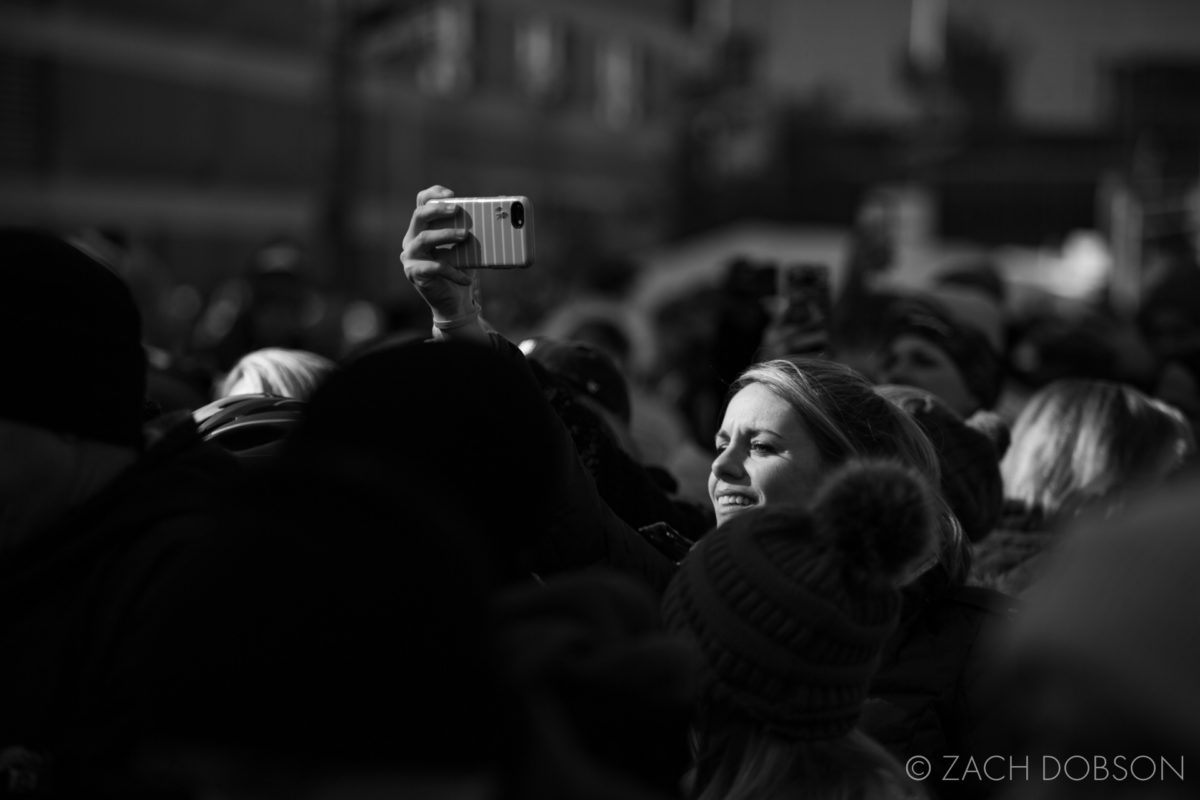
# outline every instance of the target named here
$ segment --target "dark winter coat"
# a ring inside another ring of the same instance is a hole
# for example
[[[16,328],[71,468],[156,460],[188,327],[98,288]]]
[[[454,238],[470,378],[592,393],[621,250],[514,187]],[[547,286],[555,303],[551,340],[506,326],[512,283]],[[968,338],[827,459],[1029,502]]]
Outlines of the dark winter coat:
[[[1009,501],[1000,525],[985,538],[973,545],[972,568],[969,583],[993,589],[1014,597],[1019,596],[1039,575],[1046,554],[1058,540],[1057,528],[1039,511]]]
[[[136,670],[155,645],[153,632],[170,594],[173,570],[187,560],[190,549],[206,535],[209,494],[237,474],[238,467],[224,451],[202,443],[190,418],[164,435],[133,467],[24,547],[0,560],[0,743],[0,789],[53,790],[61,797],[85,790],[95,795],[101,773],[120,770],[120,763],[141,722],[142,684]]]
[[[675,564],[646,541],[630,523],[621,518],[605,500],[579,454],[569,431],[547,399],[539,413],[552,420],[550,442],[554,462],[561,465],[560,494],[552,500],[557,504],[556,535],[551,545],[557,551],[556,559],[577,567],[599,563],[637,577],[661,594],[675,572]],[[520,370],[541,392],[541,386],[533,369],[518,348],[499,335],[491,334],[492,347]],[[651,491],[645,491],[647,479],[638,483],[644,497],[653,496],[660,500],[666,499]]]
[[[977,691],[989,664],[988,641],[993,632],[1010,618],[1016,607],[1011,599],[988,589],[952,584],[941,567],[936,567],[904,591],[901,619],[882,655],[880,667],[872,682],[860,727],[890,750],[903,763],[913,756],[923,755],[936,765],[943,764],[943,755],[969,756],[987,736],[985,729],[990,716]],[[949,791],[938,791],[939,796],[956,796],[952,786]]]
[[[526,582],[532,572],[543,577],[602,564],[637,577],[661,593],[675,571],[675,563],[654,548],[604,502],[574,446],[568,431],[549,403],[523,353],[502,337],[493,336],[490,344],[451,342],[392,345],[368,352],[330,377],[310,398],[302,424],[290,436],[282,458],[323,455],[328,461],[371,459],[394,480],[398,497],[417,491],[421,503],[439,503],[470,515],[484,532],[494,573],[507,582]]]

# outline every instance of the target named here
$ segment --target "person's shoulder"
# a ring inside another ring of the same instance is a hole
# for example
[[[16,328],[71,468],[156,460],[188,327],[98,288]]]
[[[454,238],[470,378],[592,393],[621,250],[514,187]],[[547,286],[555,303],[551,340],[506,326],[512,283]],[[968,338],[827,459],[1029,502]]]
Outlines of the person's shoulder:
[[[973,565],[969,583],[982,587],[987,587],[1012,596],[1024,585],[1020,579],[1014,583],[1013,576],[1022,574],[1047,550],[1053,547],[1058,536],[1057,532],[1040,513],[1010,506],[1001,525],[972,546]]]

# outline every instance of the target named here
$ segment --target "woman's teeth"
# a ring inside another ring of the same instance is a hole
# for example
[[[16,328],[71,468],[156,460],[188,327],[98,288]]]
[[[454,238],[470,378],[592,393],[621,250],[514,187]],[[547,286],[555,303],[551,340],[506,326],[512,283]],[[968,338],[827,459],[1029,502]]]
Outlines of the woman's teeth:
[[[754,501],[744,496],[736,495],[725,495],[718,498],[718,504],[721,506],[749,506],[754,504]]]

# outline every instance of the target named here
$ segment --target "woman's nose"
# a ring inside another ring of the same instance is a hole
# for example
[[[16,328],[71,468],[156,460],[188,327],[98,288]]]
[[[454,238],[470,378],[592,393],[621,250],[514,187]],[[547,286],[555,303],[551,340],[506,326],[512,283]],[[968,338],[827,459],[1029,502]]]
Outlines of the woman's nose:
[[[714,476],[720,479],[737,479],[745,474],[744,466],[736,448],[730,445],[716,455],[711,470]]]

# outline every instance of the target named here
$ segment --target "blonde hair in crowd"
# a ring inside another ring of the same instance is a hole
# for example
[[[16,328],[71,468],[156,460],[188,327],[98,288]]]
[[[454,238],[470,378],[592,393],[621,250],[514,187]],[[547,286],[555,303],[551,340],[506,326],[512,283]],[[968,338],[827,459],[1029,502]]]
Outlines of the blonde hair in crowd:
[[[1006,496],[1052,516],[1070,515],[1095,504],[1119,504],[1127,491],[1159,482],[1182,464],[1195,445],[1189,425],[1179,411],[1126,385],[1103,381],[1070,379],[1053,382],[1032,396],[1014,423],[1011,444],[1001,464]]]
[[[265,394],[302,400],[306,400],[316,387],[335,367],[333,361],[307,351],[272,348],[265,348],[244,355],[225,378],[218,393],[221,398],[234,395],[255,394]]]
[[[940,561],[956,583],[964,580],[969,570],[969,556],[961,526],[940,493],[940,464],[935,449],[919,426],[909,415],[876,392],[874,386],[858,372],[840,363],[818,359],[794,358],[767,361],[751,366],[730,386],[729,398],[751,383],[761,384],[785,401],[795,410],[812,436],[825,466],[832,469],[853,458],[872,458],[892,460],[917,470],[925,479],[938,503]]]
[[[797,742],[782,739],[758,728],[738,724],[723,740],[718,763],[708,765],[711,777],[695,800],[754,800],[801,797],[807,800],[916,800],[926,796],[919,786],[909,780],[902,766],[884,747],[857,728],[844,736],[833,740]]]

